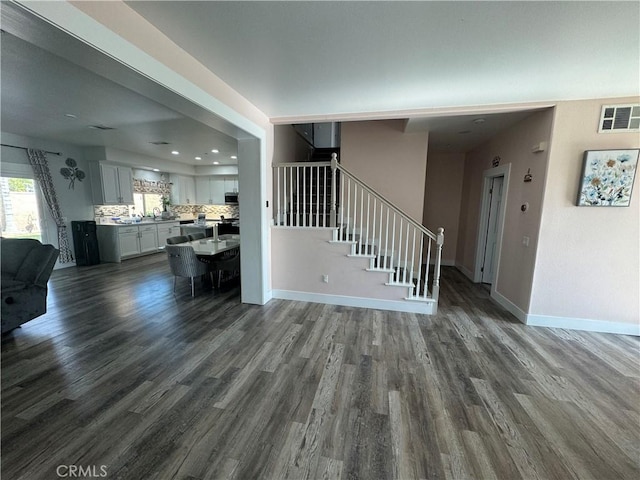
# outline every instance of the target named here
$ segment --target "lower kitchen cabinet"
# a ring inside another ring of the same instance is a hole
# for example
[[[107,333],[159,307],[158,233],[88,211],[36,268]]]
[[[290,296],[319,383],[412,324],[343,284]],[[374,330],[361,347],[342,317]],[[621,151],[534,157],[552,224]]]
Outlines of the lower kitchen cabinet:
[[[125,257],[140,254],[139,239],[139,231],[137,226],[135,227],[122,227],[118,228],[118,236],[117,234],[119,250],[117,254],[118,257]],[[108,260],[111,261],[120,261],[118,260]]]
[[[157,225],[149,225],[147,226],[139,226],[139,253],[150,253],[157,252],[159,247],[158,238],[158,234]]]
[[[157,225],[158,237],[158,246],[161,247],[166,245],[166,240],[171,237],[181,235],[181,230],[180,226],[178,222],[174,223],[165,223]]]
[[[114,262],[118,263],[124,259],[141,255],[156,253],[159,251],[159,247],[166,244],[166,232],[170,232],[179,231],[179,224],[173,224],[124,225],[97,225],[97,232],[100,254],[100,258],[102,262]],[[160,239],[158,233],[162,231]]]

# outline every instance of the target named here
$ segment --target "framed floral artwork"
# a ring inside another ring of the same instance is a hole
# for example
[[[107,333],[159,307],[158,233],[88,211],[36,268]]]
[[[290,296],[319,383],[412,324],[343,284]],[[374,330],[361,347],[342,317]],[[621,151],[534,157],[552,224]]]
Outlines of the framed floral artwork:
[[[595,150],[585,151],[582,172],[577,201],[577,206],[629,206],[639,155],[640,149],[621,149],[619,150]]]

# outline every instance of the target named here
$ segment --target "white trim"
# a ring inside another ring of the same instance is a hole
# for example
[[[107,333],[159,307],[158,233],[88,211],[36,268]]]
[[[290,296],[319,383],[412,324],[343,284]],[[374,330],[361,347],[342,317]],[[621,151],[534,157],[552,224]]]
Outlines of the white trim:
[[[314,293],[275,289],[271,291],[273,298],[298,301],[344,306],[365,308],[403,312],[425,314],[433,314],[435,307],[435,302],[421,302],[403,301],[385,300],[369,298],[345,296]]]
[[[558,328],[574,330],[627,335],[640,336],[640,324],[634,324],[618,322],[611,322],[602,320],[530,314],[526,313],[508,299],[498,292],[492,292],[491,297],[493,300],[512,314],[521,322],[527,326],[536,327]]]
[[[488,194],[490,187],[490,182],[492,178],[504,176],[502,195],[502,200],[498,222],[499,222],[495,255],[493,260],[494,264],[494,277],[491,289],[492,295],[497,284],[500,271],[500,262],[507,202],[511,163],[510,163],[483,171],[483,189],[480,201],[480,220],[478,225],[475,264],[473,278],[474,283],[480,283],[482,279],[482,272],[481,272],[484,255],[485,244],[484,227],[487,222],[490,207]]]
[[[490,296],[493,300],[508,311],[524,324],[527,324],[527,314],[521,309],[516,305],[504,296],[492,288]]]
[[[527,314],[526,324],[529,326],[559,328],[594,332],[607,333],[626,335],[640,336],[640,324],[634,324],[618,322],[612,322],[600,320],[567,317]]]
[[[455,262],[455,267],[472,282],[474,281],[474,275],[472,271],[460,264],[456,263]]]

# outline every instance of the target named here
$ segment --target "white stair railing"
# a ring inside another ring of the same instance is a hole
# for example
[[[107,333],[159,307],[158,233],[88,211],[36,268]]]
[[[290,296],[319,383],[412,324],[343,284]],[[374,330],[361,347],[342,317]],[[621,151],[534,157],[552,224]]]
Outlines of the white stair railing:
[[[442,248],[444,241],[444,229],[439,228],[436,235],[413,219],[338,163],[335,152],[331,162],[295,163],[274,164],[274,195],[275,225],[297,227],[334,227],[333,242],[348,242],[351,246],[350,256],[370,258],[369,270],[389,273],[388,285],[408,288],[407,300],[438,301]]]

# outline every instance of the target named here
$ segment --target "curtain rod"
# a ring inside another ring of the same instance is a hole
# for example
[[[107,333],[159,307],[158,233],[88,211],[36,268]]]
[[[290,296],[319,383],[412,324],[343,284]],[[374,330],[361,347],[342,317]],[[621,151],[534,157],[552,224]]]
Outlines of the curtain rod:
[[[20,149],[27,150],[29,149],[26,147],[17,146],[6,144],[0,144],[2,146],[7,147]],[[45,153],[52,154],[60,156],[61,154],[62,153],[58,152],[45,151]]]

